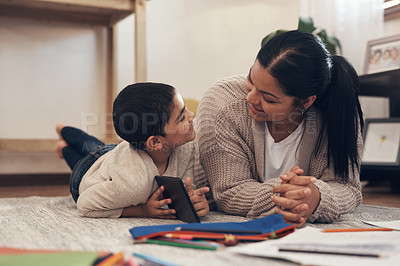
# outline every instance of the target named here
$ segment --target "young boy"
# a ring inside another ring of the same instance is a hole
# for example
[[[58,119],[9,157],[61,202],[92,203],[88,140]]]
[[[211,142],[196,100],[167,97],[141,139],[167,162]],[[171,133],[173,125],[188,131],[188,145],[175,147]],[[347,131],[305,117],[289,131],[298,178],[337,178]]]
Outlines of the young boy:
[[[60,158],[64,158],[73,171],[71,175],[70,188],[72,196],[77,203],[77,208],[82,215],[90,217],[141,217],[174,218],[175,210],[160,208],[171,202],[171,199],[159,199],[165,187],[158,188],[154,178],[157,175],[166,175],[180,178],[189,177],[193,177],[194,165],[194,141],[196,134],[193,128],[193,114],[185,107],[182,97],[172,86],[158,83],[138,83],[128,86],[122,90],[114,101],[113,110],[113,117],[114,127],[117,133],[124,141],[117,145],[107,145],[78,129],[58,124],[56,128],[60,138],[56,148]],[[209,207],[204,194],[209,191],[208,186],[193,190],[191,179],[187,178],[185,184],[198,215],[203,216],[209,212]]]

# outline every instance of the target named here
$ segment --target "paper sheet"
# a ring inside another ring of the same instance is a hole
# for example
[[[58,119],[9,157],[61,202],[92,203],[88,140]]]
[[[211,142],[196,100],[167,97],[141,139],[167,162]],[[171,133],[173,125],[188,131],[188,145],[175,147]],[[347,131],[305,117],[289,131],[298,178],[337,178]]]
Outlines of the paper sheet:
[[[266,241],[229,248],[229,251],[241,254],[289,260],[297,263],[311,265],[338,265],[342,266],[367,265],[389,265],[387,266],[397,265],[400,260],[400,232],[395,231],[355,232],[325,233],[320,229],[309,227],[300,229],[289,235],[280,239]],[[374,252],[383,256],[378,258],[355,256],[333,255],[291,252],[280,252],[279,247],[288,247],[291,245],[304,246],[308,245],[321,246],[334,250],[352,247],[357,249],[364,247],[370,252]]]
[[[400,231],[400,220],[397,220],[393,221],[381,221],[377,222],[369,221],[363,221],[364,223],[380,227],[387,228],[392,228],[392,229]]]

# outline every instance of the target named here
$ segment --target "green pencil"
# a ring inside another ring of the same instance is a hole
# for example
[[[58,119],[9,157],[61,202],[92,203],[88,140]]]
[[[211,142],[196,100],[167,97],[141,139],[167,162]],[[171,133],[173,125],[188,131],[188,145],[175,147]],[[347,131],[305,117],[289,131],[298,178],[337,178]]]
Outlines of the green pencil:
[[[188,248],[202,249],[209,250],[216,250],[219,248],[215,246],[195,245],[197,244],[182,243],[171,241],[162,240],[152,239],[147,239],[146,242],[147,243],[165,245],[174,246]]]

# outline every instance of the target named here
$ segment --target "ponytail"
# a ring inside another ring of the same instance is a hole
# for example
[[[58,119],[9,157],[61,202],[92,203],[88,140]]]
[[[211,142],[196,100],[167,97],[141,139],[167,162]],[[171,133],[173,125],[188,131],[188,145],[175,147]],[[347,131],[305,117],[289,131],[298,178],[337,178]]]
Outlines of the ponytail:
[[[339,176],[344,180],[348,180],[349,170],[349,163],[353,172],[360,167],[360,159],[357,147],[357,139],[364,126],[363,117],[358,97],[359,89],[359,81],[357,73],[349,62],[341,56],[332,56],[332,66],[330,84],[317,97],[315,105],[321,112],[322,116],[322,128],[319,133],[317,145],[315,148],[315,156],[319,153],[325,129],[328,137],[328,166],[330,163],[330,159],[333,159],[335,174]]]

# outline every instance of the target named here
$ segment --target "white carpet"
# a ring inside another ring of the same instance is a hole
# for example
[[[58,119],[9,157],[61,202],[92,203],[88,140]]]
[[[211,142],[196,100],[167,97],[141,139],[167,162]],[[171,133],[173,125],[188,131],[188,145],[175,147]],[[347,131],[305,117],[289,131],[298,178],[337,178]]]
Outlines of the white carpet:
[[[122,251],[126,254],[137,252],[149,254],[184,265],[242,265],[246,264],[257,265],[263,265],[267,262],[265,259],[248,257],[232,254],[226,251],[212,251],[189,249],[149,244],[134,244],[129,229],[135,226],[180,223],[179,221],[171,220],[136,218],[103,219],[85,218],[80,216],[72,199],[72,197],[44,197],[6,198],[0,199],[0,246],[17,248],[88,251],[108,251],[115,252]],[[400,209],[362,205],[352,214],[343,215],[338,221],[332,224],[313,224],[312,226],[327,228],[335,227],[369,227],[360,221],[362,220],[376,221],[383,220],[400,220]],[[242,217],[227,215],[217,212],[213,212],[202,218],[202,222],[242,222],[247,220]],[[282,265],[283,262],[268,260],[268,265]]]

